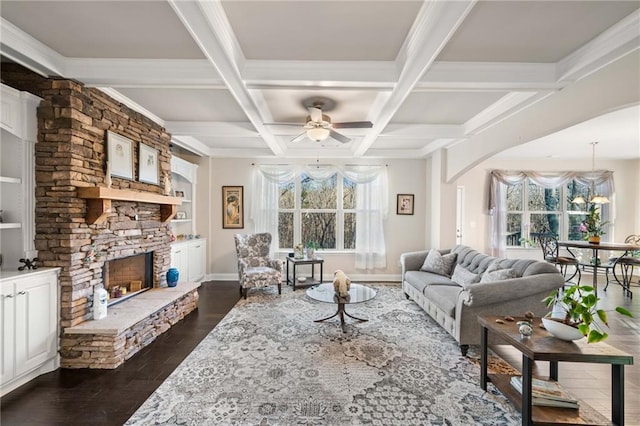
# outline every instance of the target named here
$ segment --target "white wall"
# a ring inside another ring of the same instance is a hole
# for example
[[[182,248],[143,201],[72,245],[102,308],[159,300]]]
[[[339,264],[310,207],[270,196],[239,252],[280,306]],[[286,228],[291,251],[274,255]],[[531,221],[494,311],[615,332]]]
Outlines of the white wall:
[[[591,161],[583,159],[577,160],[535,159],[529,160],[491,159],[482,163],[463,175],[456,181],[458,185],[465,187],[465,230],[462,243],[489,252],[490,236],[490,218],[487,213],[489,173],[492,169],[550,171],[577,170],[590,170]],[[606,169],[614,171],[615,192],[615,211],[613,241],[622,243],[627,235],[640,233],[640,204],[638,200],[640,196],[640,160],[615,161],[603,159],[597,162],[598,169]],[[532,254],[522,250],[516,252],[518,257],[537,257],[539,249],[535,249]],[[515,257],[513,250],[508,256]]]
[[[260,159],[208,158],[209,181],[198,180],[199,196],[203,193],[199,190],[205,186],[210,203],[198,202],[198,218],[208,218],[208,231],[209,247],[207,272],[212,279],[237,279],[237,265],[233,237],[235,233],[253,233],[253,224],[249,217],[249,207],[252,194],[251,184],[253,168],[252,163],[267,163]],[[356,279],[399,280],[400,276],[399,256],[402,252],[425,249],[425,223],[426,161],[422,159],[416,160],[391,160],[380,163],[388,165],[389,187],[389,212],[385,225],[385,233],[387,249],[387,268],[372,271],[356,270],[354,266],[354,254],[344,253],[319,252],[319,256],[325,259],[324,270],[325,279],[329,278],[335,269],[341,269]],[[222,229],[222,186],[239,186],[244,186],[245,228],[241,230],[229,229]],[[415,194],[415,215],[396,215],[396,195],[399,193]],[[314,163],[315,159],[296,160],[294,162],[304,164]],[[280,258],[284,258],[285,253],[279,253]],[[198,220],[198,232],[200,232],[200,220]],[[269,161],[275,164],[282,161]],[[325,159],[323,163],[332,162]]]

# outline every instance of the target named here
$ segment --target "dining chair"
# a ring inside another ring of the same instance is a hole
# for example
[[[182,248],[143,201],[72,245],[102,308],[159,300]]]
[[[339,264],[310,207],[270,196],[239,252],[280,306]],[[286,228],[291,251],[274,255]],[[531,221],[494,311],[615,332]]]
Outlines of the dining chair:
[[[623,293],[631,298],[633,295],[631,289],[630,290],[635,267],[640,268],[640,254],[637,250],[620,257],[612,257],[608,259],[614,266],[614,277],[621,285],[623,289]],[[632,234],[625,238],[625,243],[628,244],[640,245],[640,235]],[[619,266],[620,279],[618,277],[615,267]]]
[[[579,260],[572,256],[560,256],[558,242],[556,235],[546,234],[539,235],[540,246],[542,250],[544,260],[557,266],[560,272],[565,279],[565,282],[570,282],[578,274],[578,285],[581,279],[581,274],[579,266]],[[573,272],[570,276],[568,273],[570,267],[573,267]]]
[[[240,293],[246,300],[248,289],[253,288],[262,288],[271,285],[278,285],[278,294],[281,294],[281,286],[283,274],[283,261],[270,258],[270,246],[272,238],[271,233],[258,233],[254,234],[237,234],[234,236],[238,265],[240,288]]]

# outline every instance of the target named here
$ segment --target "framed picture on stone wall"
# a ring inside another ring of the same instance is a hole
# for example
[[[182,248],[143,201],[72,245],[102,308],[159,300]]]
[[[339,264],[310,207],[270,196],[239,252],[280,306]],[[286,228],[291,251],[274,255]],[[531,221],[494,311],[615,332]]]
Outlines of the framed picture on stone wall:
[[[138,181],[157,185],[159,184],[158,171],[158,151],[140,142],[139,147],[139,174]]]
[[[109,131],[107,133],[108,157],[108,164],[107,169],[109,170],[110,176],[114,176],[127,179],[133,180],[133,141],[127,138]]]
[[[222,186],[223,224],[223,228],[240,229],[244,228],[243,186]]]

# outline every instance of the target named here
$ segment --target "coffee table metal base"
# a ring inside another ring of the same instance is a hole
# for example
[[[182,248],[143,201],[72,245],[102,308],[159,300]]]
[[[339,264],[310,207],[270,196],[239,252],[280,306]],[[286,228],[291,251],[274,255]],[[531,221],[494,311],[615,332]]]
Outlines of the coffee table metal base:
[[[316,320],[313,322],[322,322],[335,317],[339,315],[340,319],[340,322],[343,333],[346,333],[346,326],[344,318],[344,314],[351,318],[360,321],[365,322],[369,320],[361,318],[352,315],[346,312],[344,308],[346,303],[338,303],[338,309],[336,313],[328,317]]]

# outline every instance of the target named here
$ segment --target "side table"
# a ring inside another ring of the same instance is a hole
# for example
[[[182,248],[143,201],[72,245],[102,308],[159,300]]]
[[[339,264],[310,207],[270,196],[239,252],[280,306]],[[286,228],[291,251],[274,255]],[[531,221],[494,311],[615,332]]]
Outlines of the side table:
[[[552,336],[545,330],[535,326],[533,335],[528,338],[522,338],[517,329],[516,322],[525,318],[518,318],[513,322],[496,323],[497,319],[504,319],[498,316],[477,316],[481,327],[481,388],[486,391],[488,382],[492,383],[522,412],[522,425],[542,424],[546,425],[565,424],[606,424],[612,424],[606,418],[581,401],[579,410],[532,405],[532,387],[533,365],[535,361],[549,361],[550,380],[557,380],[559,362],[602,363],[611,364],[611,383],[612,423],[618,425],[624,425],[624,365],[633,365],[633,356],[602,342],[588,344],[586,339],[571,342],[563,341]],[[500,374],[488,374],[487,365],[488,335],[489,331],[522,353],[522,395],[510,385],[510,375]],[[534,324],[540,324],[540,318],[534,318]]]
[[[293,286],[293,290],[295,291],[297,282],[296,273],[296,268],[301,265],[311,265],[311,277],[303,283],[299,283],[299,286],[303,286],[306,287],[314,285],[322,284],[323,268],[324,259],[318,257],[297,259],[292,257],[287,257],[286,273],[287,283]],[[320,264],[320,274],[318,279],[315,278],[315,265]],[[292,277],[290,274],[290,265],[292,265]]]

